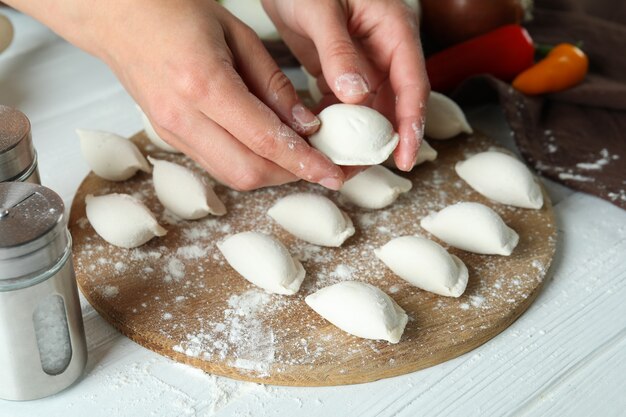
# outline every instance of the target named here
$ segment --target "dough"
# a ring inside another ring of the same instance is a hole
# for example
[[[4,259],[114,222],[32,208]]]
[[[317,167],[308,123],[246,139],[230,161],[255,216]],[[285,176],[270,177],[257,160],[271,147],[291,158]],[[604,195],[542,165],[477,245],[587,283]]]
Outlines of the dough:
[[[227,213],[224,205],[215,193],[211,185],[192,171],[175,163],[148,157],[149,161],[153,164],[153,181],[157,197],[163,206],[182,219],[198,219],[210,214],[221,216]]]
[[[344,241],[355,233],[351,219],[330,200],[324,196],[308,193],[296,193],[282,198],[273,205],[268,211],[268,215],[287,231],[297,237],[307,242],[322,246],[338,247],[342,245]]]
[[[301,70],[303,71],[306,76],[307,80],[307,87],[310,95],[313,101],[317,103],[324,97],[318,86],[316,78],[309,73],[304,66],[301,66]]]
[[[324,109],[318,116],[321,122],[320,129],[309,137],[310,144],[330,158],[337,165],[374,165],[382,163],[394,150],[399,140],[398,134],[394,132],[392,125],[384,116],[375,110],[365,106],[350,104],[335,104]]]
[[[248,281],[270,293],[289,295],[295,294],[299,289],[306,273],[300,262],[292,257],[284,245],[272,236],[257,232],[243,232],[228,237],[217,245],[229,264]]]
[[[80,139],[81,153],[94,173],[101,178],[112,181],[123,181],[128,179],[135,175],[139,169],[148,173],[151,171],[150,166],[145,158],[133,142],[116,134],[107,132],[77,129],[76,131]]]
[[[518,243],[519,238],[518,234],[506,225],[498,214],[490,208],[480,203],[468,202],[461,202],[447,207],[440,211],[429,215],[421,220],[421,227],[450,245],[467,251],[482,254],[495,254],[509,256]]]
[[[150,121],[147,116],[138,105],[136,107],[140,114],[146,135],[153,145],[164,151],[172,153],[181,153],[179,150],[170,145],[162,139],[160,137],[156,132]]]
[[[383,166],[378,165],[374,165],[345,182],[340,192],[349,202],[360,207],[368,209],[381,209],[393,203],[401,193],[408,192],[412,187],[412,181],[395,174]]]
[[[253,29],[262,40],[276,41],[281,39],[277,29],[272,21],[265,11],[260,0],[220,0],[221,4],[225,8],[248,26]]]
[[[453,101],[444,95],[436,92],[431,92],[428,100],[425,124],[425,135],[434,139],[448,139],[454,137],[460,133],[464,132],[469,134],[473,133],[473,131],[460,107]]]
[[[437,157],[438,154],[436,150],[430,146],[430,145],[427,141],[423,139],[420,147],[417,154],[413,167],[421,164],[427,161],[434,161]],[[393,154],[388,157],[388,159],[382,164],[389,168],[398,169],[393,158]]]
[[[438,244],[426,238],[414,236],[404,236],[393,239],[379,249],[374,250],[377,257],[383,261],[394,273],[411,284],[423,289],[443,296],[458,297],[464,293],[468,280],[468,270],[464,263],[456,256],[448,253],[445,249]]]
[[[13,26],[10,20],[5,16],[0,14],[0,53],[7,49],[12,42],[14,35],[14,31]]]
[[[87,218],[94,229],[103,239],[113,245],[125,248],[134,248],[145,243],[156,236],[163,236],[168,232],[159,225],[154,215],[142,202],[127,194],[109,194],[100,196],[87,195],[85,199]]]
[[[490,151],[476,154],[464,161],[458,162],[455,167],[457,174],[475,190],[481,194],[497,202],[524,208],[538,209],[543,206],[543,197],[541,188],[527,166],[514,157],[502,152]]]
[[[398,343],[408,320],[406,313],[394,300],[378,288],[366,283],[354,281],[344,281],[322,289],[306,297],[305,302],[316,312],[324,318],[342,330],[355,336],[368,339],[379,339],[386,340],[392,343]]]

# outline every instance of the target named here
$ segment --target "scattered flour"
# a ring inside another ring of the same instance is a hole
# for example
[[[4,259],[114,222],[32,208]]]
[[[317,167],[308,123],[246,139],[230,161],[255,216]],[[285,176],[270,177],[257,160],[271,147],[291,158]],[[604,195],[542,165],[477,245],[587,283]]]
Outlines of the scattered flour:
[[[604,166],[609,164],[613,160],[619,159],[619,155],[610,155],[609,151],[605,148],[600,151],[600,158],[594,162],[588,162],[590,163],[585,162],[576,164],[577,168],[585,170],[601,170]]]
[[[102,290],[102,295],[106,298],[111,298],[116,297],[119,293],[119,289],[117,286],[105,285],[103,289]]]
[[[184,246],[177,249],[177,255],[185,259],[197,259],[206,256],[208,250],[204,249],[197,245],[191,245],[187,246]]]
[[[584,182],[595,182],[595,178],[590,177],[577,174],[575,174],[564,172],[562,172],[558,175],[560,179],[565,180],[570,180]]]

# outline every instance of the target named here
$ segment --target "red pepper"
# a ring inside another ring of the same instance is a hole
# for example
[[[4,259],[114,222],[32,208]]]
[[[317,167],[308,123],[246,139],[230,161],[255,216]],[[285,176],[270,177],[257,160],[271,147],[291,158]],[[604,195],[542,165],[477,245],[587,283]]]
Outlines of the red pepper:
[[[532,40],[526,30],[518,25],[506,25],[495,30],[450,47],[431,56],[426,61],[426,68],[433,91],[448,92],[452,90],[469,77],[481,74],[490,74],[504,81],[511,81],[520,73],[534,64],[534,56],[535,50]]]

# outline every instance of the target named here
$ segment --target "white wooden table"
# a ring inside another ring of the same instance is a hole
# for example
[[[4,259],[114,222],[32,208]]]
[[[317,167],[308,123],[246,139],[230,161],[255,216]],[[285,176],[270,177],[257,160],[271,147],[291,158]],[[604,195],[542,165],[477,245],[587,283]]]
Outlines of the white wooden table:
[[[83,312],[90,356],[85,375],[76,385],[52,397],[32,402],[0,402],[0,417],[141,416],[401,416],[432,415],[495,416],[626,416],[626,212],[601,200],[545,181],[555,205],[560,239],[551,278],[531,308],[507,330],[482,347],[449,362],[413,374],[361,385],[323,388],[291,388],[263,386],[211,376],[169,360],[139,346],[114,331],[83,299]],[[11,18],[17,30],[14,44],[0,56],[0,103],[18,107],[31,118],[35,145],[39,152],[42,183],[57,191],[69,207],[74,193],[88,169],[80,154],[75,128],[105,129],[129,136],[142,128],[131,99],[105,65],[71,46],[34,21],[13,11],[1,10]],[[513,148],[509,130],[496,106],[470,110],[471,123]],[[302,86],[302,74],[289,74]]]

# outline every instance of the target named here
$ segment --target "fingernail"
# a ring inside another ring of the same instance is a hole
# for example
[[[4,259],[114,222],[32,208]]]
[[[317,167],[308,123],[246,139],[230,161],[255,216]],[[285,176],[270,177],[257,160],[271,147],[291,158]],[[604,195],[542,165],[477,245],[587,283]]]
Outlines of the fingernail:
[[[402,158],[401,165],[400,169],[407,172],[411,170],[416,160],[416,157],[414,158],[407,154],[405,154]]]
[[[303,104],[299,103],[294,105],[292,109],[292,115],[294,122],[294,129],[300,132],[308,132],[320,124],[320,120],[307,108]]]
[[[363,77],[359,74],[355,73],[346,73],[337,77],[335,81],[335,86],[336,90],[346,97],[358,96],[361,95],[369,93],[369,87],[367,83]]]
[[[325,178],[320,181],[319,180],[319,184],[325,187],[336,191],[340,190],[343,185],[342,181],[336,178],[328,177],[330,178]]]

